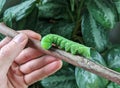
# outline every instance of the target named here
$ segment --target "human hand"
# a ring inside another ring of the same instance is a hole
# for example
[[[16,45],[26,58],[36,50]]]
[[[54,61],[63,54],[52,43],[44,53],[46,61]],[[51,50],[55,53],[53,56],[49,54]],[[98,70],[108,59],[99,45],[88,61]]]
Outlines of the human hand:
[[[34,32],[28,30],[24,30],[24,31],[15,37],[16,38],[11,39],[7,37],[8,38],[3,39],[0,43],[0,87],[3,88],[26,88],[30,85],[37,81],[42,79],[52,74],[61,68],[62,64],[61,60],[60,60],[57,58],[47,55],[43,54],[41,51],[36,49],[31,46],[24,49],[24,48],[28,41],[28,37],[34,38],[35,39],[40,40],[40,35]]]

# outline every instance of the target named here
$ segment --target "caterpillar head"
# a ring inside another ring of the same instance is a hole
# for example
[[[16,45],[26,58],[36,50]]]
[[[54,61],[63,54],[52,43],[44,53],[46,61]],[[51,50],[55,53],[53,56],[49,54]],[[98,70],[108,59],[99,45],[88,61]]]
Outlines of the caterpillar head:
[[[45,49],[48,49],[52,47],[52,43],[50,39],[49,38],[43,37],[41,41],[41,47]]]

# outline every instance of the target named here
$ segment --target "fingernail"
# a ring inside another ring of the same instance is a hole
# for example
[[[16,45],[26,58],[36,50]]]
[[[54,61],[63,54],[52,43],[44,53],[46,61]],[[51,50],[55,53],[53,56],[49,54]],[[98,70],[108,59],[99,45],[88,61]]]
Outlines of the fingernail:
[[[17,42],[15,43],[20,43],[24,41],[25,39],[24,34],[21,33],[19,34],[15,37],[14,37],[13,41]]]

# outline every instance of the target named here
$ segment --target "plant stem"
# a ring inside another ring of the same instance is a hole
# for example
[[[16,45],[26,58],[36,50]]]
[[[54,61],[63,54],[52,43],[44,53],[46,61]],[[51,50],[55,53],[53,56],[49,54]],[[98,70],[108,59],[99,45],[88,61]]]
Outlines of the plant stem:
[[[76,24],[74,31],[73,29],[73,33],[72,36],[74,40],[74,35],[76,35],[77,34],[79,29],[81,25],[80,23],[81,21],[81,14],[82,8],[84,4],[84,0],[81,0],[80,5],[78,5],[79,2],[76,3],[77,7],[77,11]]]
[[[76,24],[72,34],[72,38],[74,39],[74,38],[78,32],[78,28],[79,29],[81,24],[79,23],[81,22],[76,22]]]
[[[81,0],[81,2],[79,6],[78,5],[77,15],[77,19],[75,20],[79,21],[81,18],[81,14],[82,8],[84,4],[85,0]]]
[[[71,10],[73,13],[75,6],[75,1],[74,0],[70,0]]]
[[[72,12],[69,10],[69,7],[67,7],[67,10],[70,17],[73,23],[74,22],[75,22]]]
[[[71,63],[71,64],[80,68],[82,68],[88,71],[103,77],[107,79],[117,83],[120,84],[120,73],[112,70],[106,67],[102,66],[102,65],[91,61],[83,57],[77,55],[73,55],[62,50],[61,50],[54,48],[49,49],[51,50],[46,50],[41,47],[40,42],[40,41],[33,39],[29,38],[29,41],[27,46],[25,47],[29,46],[30,47],[29,45],[30,43],[33,44],[34,48],[35,48],[45,53],[46,54],[59,58],[69,63]],[[7,36],[12,38],[16,36],[16,35],[19,33],[14,30],[10,28],[5,25],[3,24],[5,23],[0,23],[0,33],[1,33]]]

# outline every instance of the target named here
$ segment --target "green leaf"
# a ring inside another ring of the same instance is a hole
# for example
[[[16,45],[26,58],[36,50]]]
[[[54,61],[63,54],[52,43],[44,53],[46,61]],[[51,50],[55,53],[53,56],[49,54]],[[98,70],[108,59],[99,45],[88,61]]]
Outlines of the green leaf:
[[[113,8],[106,4],[107,3],[103,0],[89,0],[87,3],[87,8],[92,15],[96,20],[98,22],[103,26],[107,28],[108,29],[112,29],[115,25],[116,24],[115,19],[116,14],[113,12],[111,8]]]
[[[81,68],[76,67],[75,71],[76,81],[79,88],[106,88],[106,86],[108,82],[108,80],[97,75],[87,71]],[[97,52],[93,50],[91,52],[91,56],[94,62],[99,63],[105,66],[106,65],[101,55]]]
[[[117,46],[112,48],[106,53],[105,57],[107,64],[107,65],[109,68],[114,70],[120,72],[120,62],[119,64],[120,60],[120,46]]]
[[[46,88],[77,88],[77,85],[76,87],[74,80],[75,82],[75,78],[73,77],[69,77],[62,75],[64,76],[52,76],[47,78],[42,81],[42,85]],[[64,85],[64,86],[63,87],[63,85]]]
[[[9,8],[5,11],[3,19],[5,23],[9,25],[11,28],[12,26],[12,21],[14,18],[17,22],[18,21],[25,17],[30,13],[31,13],[31,12],[35,6],[35,4],[36,0],[28,0],[24,2],[10,8]]]
[[[113,4],[115,4],[116,7],[119,15],[119,21],[120,19],[120,0],[111,0]]]
[[[68,39],[71,39],[73,28],[74,30],[75,24],[74,23],[70,23],[63,21],[61,21],[55,24],[54,25],[52,29],[51,28],[51,33],[60,35]]]
[[[74,70],[68,67],[66,68],[64,68],[60,70],[60,71],[53,75],[42,80],[41,83],[44,88],[78,88],[75,81]]]
[[[43,20],[39,21],[35,29],[35,31],[39,33],[43,36],[47,34],[54,33],[52,34],[57,34],[69,39],[71,38],[72,32],[75,25],[74,23],[70,23],[63,21],[59,21],[54,23],[47,21],[41,21]]]
[[[1,34],[0,35],[0,42],[4,37],[5,39],[5,36]]]
[[[0,15],[1,13],[1,12],[6,1],[7,0],[0,0]]]
[[[112,82],[106,87],[109,88],[120,88],[120,85],[116,83]]]
[[[38,10],[36,6],[31,13],[26,17],[18,21],[13,21],[13,25],[12,28],[17,30],[26,29],[33,30],[34,32],[36,25],[37,27],[38,17]],[[30,19],[31,18],[33,19]],[[37,32],[37,31],[36,30],[36,32]]]
[[[45,88],[42,86],[41,85],[39,81],[29,86],[28,88]]]
[[[2,15],[6,9],[7,9],[20,3],[20,0],[6,0],[5,4],[4,5],[2,11]],[[0,0],[3,1],[5,0]]]
[[[44,21],[42,20],[38,22],[34,30],[35,31],[39,33],[43,36],[47,35],[45,34],[50,34],[50,32],[53,26],[53,24],[47,21]]]
[[[92,60],[91,58],[92,61],[100,64],[104,66],[107,66],[105,61],[104,60],[104,59],[101,55],[101,54],[96,51],[91,49],[91,54]]]
[[[59,0],[55,1],[51,1],[51,0],[49,2],[49,0],[45,2],[42,2],[42,4],[38,6],[39,10],[39,17],[42,18],[46,18],[59,19],[69,19],[68,10],[68,6],[67,1],[57,1]],[[46,0],[42,0],[44,1]]]
[[[82,25],[81,23],[82,27],[82,35],[86,45],[94,48],[100,52],[106,49],[106,48],[108,44],[108,32],[105,30],[104,29],[101,25],[98,24],[92,16],[91,14],[87,13],[83,15],[82,20]]]

